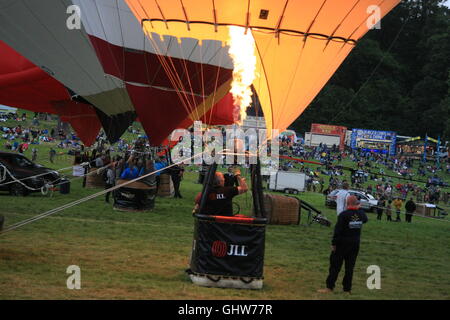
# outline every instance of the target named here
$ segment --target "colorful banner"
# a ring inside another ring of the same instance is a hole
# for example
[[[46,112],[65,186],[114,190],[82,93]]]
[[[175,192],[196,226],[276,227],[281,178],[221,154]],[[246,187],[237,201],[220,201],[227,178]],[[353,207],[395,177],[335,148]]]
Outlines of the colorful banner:
[[[347,127],[333,125],[319,124],[313,123],[312,125],[311,123],[311,128],[310,132],[312,133],[326,135],[335,135],[340,137],[340,141],[339,148],[341,151],[344,150],[345,146],[345,140],[347,129]]]
[[[387,153],[390,155],[396,155],[396,141],[397,133],[390,131],[384,131],[361,129],[353,129],[351,139],[351,148],[355,149],[359,148],[365,151],[369,151],[381,153]]]

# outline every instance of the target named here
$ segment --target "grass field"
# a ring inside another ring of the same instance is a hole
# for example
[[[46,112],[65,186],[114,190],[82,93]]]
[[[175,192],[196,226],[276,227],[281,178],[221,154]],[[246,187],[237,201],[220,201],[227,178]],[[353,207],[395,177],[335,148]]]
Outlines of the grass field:
[[[369,222],[363,227],[361,248],[354,274],[353,294],[349,296],[340,292],[341,273],[336,292],[330,295],[317,294],[316,290],[323,287],[327,273],[332,229],[313,224],[309,226],[301,225],[280,226],[268,225],[266,229],[266,245],[264,271],[264,289],[255,291],[232,289],[204,288],[192,284],[185,271],[188,267],[192,244],[194,220],[191,215],[194,195],[201,190],[196,172],[187,172],[181,186],[182,199],[157,198],[156,207],[153,211],[142,213],[127,213],[115,211],[100,197],[0,236],[0,299],[239,299],[283,299],[287,300],[310,299],[450,299],[450,221],[415,217],[412,224],[377,221],[374,214],[369,214]],[[24,197],[12,197],[6,193],[0,194],[0,211],[6,218],[6,226],[91,194],[99,190],[81,188],[81,180],[72,180],[70,195],[55,194],[45,196],[34,194]],[[324,207],[323,194],[308,192],[299,196],[319,208],[334,223],[336,219],[335,211]],[[369,290],[366,285],[367,269],[371,264],[381,267],[381,290]],[[78,265],[81,269],[81,290],[69,290],[66,286],[68,265]],[[250,212],[251,197],[243,194],[240,198],[241,214]],[[57,168],[71,166],[70,157],[60,157],[52,167]],[[44,155],[48,144],[39,147]],[[41,164],[48,165],[46,156]]]

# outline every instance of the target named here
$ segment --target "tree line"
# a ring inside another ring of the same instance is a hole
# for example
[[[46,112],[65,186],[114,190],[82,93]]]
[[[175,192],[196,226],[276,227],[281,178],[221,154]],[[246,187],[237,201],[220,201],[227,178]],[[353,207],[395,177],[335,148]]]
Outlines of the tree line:
[[[450,140],[450,9],[444,5],[445,0],[407,0],[400,4],[381,21],[381,29],[370,30],[357,45],[328,83],[305,111],[292,125],[292,129],[302,133],[310,130],[311,123],[318,123],[340,125],[350,128],[361,128],[396,131],[399,135],[440,137],[445,140]]]

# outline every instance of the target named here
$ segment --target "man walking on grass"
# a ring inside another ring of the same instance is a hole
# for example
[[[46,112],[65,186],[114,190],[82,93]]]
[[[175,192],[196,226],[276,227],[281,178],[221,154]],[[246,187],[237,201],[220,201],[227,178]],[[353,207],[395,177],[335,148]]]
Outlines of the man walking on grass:
[[[347,293],[351,293],[352,285],[353,272],[360,246],[360,237],[362,225],[368,221],[367,216],[364,211],[360,209],[360,204],[358,200],[355,196],[347,196],[347,209],[339,214],[337,222],[335,226],[332,242],[332,251],[330,257],[329,273],[326,282],[326,288],[318,290],[319,293],[329,293],[333,292],[335,285],[337,279],[343,263],[345,262],[345,273],[342,284],[343,284],[343,291]]]

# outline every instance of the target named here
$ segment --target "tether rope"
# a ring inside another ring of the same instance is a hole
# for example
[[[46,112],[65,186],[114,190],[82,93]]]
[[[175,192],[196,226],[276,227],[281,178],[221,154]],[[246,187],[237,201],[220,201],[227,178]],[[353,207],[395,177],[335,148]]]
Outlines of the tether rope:
[[[56,213],[62,211],[80,204],[100,196],[133,183],[149,176],[150,176],[174,166],[181,164],[188,160],[190,160],[202,155],[204,151],[200,153],[189,158],[183,159],[183,160],[163,168],[154,171],[134,179],[128,181],[122,184],[114,186],[86,197],[72,202],[45,212],[28,219],[26,219],[10,226],[0,231],[0,235],[4,234],[31,223],[39,220]]]
[[[0,168],[3,168],[4,172],[2,177],[0,177],[0,182],[5,181],[6,179],[6,173],[11,177],[12,181],[2,184],[0,186],[6,185],[14,183],[18,183],[28,190],[33,191],[41,191],[42,194],[45,195],[53,188],[72,181],[86,177],[95,173],[100,174],[98,173],[102,171],[113,164],[109,162],[109,164],[100,168],[97,168],[97,170],[89,172],[85,174],[68,179],[60,180],[60,182],[56,184],[51,183],[45,183],[42,187],[36,188],[31,187],[21,181],[35,178],[41,176],[51,174],[48,172],[20,179],[17,179],[4,165],[0,164]],[[83,163],[79,166],[88,166],[90,163]],[[72,166],[67,168],[73,168]],[[67,169],[66,167],[62,169]],[[56,171],[58,170],[53,170]]]

